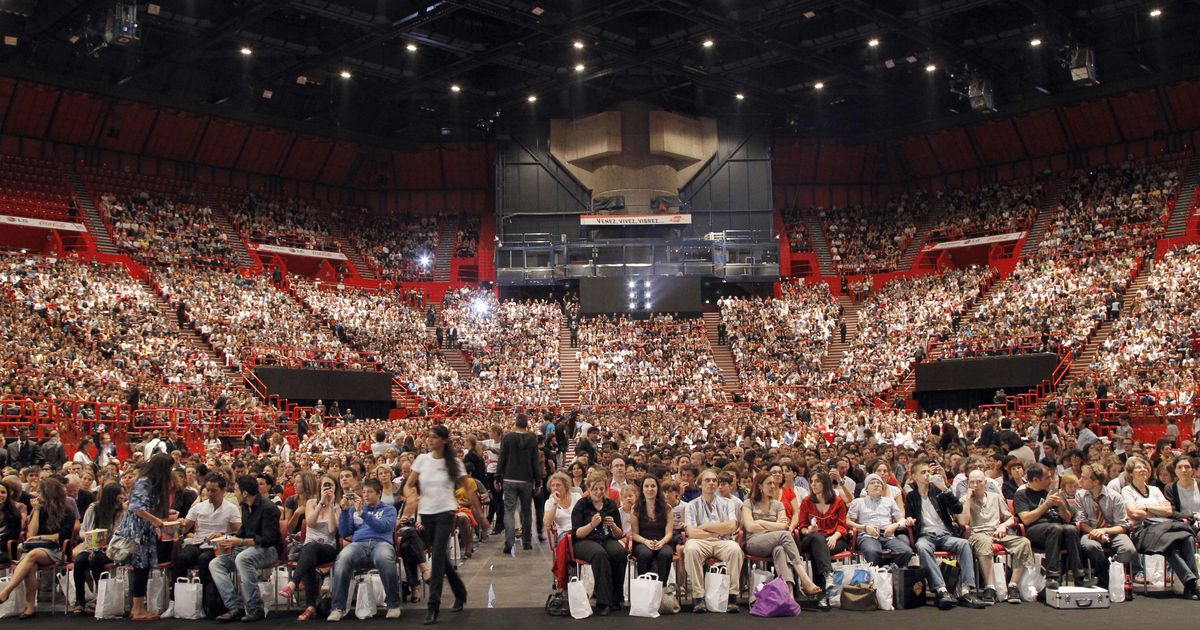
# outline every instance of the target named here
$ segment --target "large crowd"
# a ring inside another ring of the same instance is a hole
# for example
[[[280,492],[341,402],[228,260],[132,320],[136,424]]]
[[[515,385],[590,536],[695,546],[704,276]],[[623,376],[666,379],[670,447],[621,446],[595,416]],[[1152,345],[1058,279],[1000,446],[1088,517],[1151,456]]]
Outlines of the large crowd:
[[[314,250],[338,251],[337,241],[327,227],[327,221],[338,221],[338,217],[329,215],[319,207],[301,199],[272,199],[250,194],[237,198],[231,198],[225,209],[234,224],[249,240],[258,243]]]
[[[213,208],[199,202],[186,193],[180,193],[177,198],[171,199],[143,192],[127,197],[104,195],[100,198],[100,211],[112,226],[115,244],[143,263],[228,266],[232,265],[232,255],[227,236],[213,220]]]
[[[837,274],[854,275],[895,271],[898,267],[905,250],[917,232],[916,221],[928,215],[932,207],[932,200],[928,192],[903,193],[888,201],[881,207],[863,205],[835,206],[813,210],[821,220],[834,266]]]
[[[958,189],[947,192],[943,210],[930,225],[927,242],[931,243],[1021,231],[1030,227],[1036,215],[1043,190],[1040,183],[1026,184],[997,184],[984,185],[971,189]]]
[[[439,217],[435,215],[401,215],[386,219],[375,217],[365,219],[355,227],[353,240],[382,279],[400,281],[427,281],[432,279],[440,236],[439,227]]]

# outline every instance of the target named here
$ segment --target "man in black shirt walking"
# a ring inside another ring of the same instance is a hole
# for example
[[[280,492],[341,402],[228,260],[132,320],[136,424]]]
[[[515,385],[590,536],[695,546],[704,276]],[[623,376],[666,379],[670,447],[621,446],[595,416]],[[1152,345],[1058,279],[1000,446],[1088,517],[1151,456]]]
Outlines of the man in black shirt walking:
[[[528,417],[523,413],[516,416],[516,430],[505,434],[501,440],[497,474],[502,481],[504,509],[505,535],[504,554],[510,553],[515,541],[515,514],[520,502],[523,550],[532,549],[532,533],[534,526],[532,508],[532,497],[541,480],[538,463],[538,449],[536,437],[529,431]]]

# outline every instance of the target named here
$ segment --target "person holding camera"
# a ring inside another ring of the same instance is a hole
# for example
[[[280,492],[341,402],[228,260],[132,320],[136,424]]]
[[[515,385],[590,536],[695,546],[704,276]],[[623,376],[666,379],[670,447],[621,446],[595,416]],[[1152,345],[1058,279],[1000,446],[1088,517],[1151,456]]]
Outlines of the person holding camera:
[[[345,494],[340,502],[341,512],[339,519],[338,532],[341,537],[351,540],[337,555],[332,581],[333,593],[332,609],[327,621],[338,622],[345,616],[348,603],[350,582],[357,569],[376,568],[385,589],[386,619],[398,619],[401,614],[394,536],[397,514],[393,505],[381,502],[381,484],[377,479],[367,478],[362,482],[361,495],[355,493]]]
[[[1041,464],[1033,463],[1026,469],[1027,485],[1014,495],[1014,510],[1026,527],[1026,536],[1034,546],[1045,550],[1046,589],[1056,589],[1061,585],[1064,567],[1073,573],[1076,586],[1095,586],[1095,578],[1085,578],[1083,567],[1079,530],[1074,523],[1074,515],[1064,492],[1055,486],[1052,474]],[[1063,567],[1060,551],[1065,549],[1067,553],[1067,565]]]
[[[318,496],[307,500],[302,507],[305,522],[304,537],[295,568],[289,582],[279,590],[279,596],[291,599],[297,585],[303,581],[307,608],[296,619],[303,621],[313,618],[316,614],[317,599],[320,593],[321,576],[317,572],[318,566],[334,561],[337,557],[339,508],[342,498],[341,489],[336,479],[331,474],[320,478]]]
[[[596,614],[602,616],[610,614],[613,609],[620,610],[623,599],[623,584],[627,557],[625,547],[619,542],[624,536],[617,504],[608,497],[609,483],[604,472],[594,471],[587,478],[586,485],[588,492],[586,497],[576,502],[571,515],[574,538],[574,551],[575,557],[588,563],[592,568],[595,581]]]

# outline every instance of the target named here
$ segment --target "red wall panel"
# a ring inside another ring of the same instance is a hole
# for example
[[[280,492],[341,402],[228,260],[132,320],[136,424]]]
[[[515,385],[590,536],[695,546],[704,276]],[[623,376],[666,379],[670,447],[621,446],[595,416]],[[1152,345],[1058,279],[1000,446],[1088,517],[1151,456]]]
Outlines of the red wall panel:
[[[17,85],[17,80],[5,77],[0,77],[0,121],[3,121],[7,115],[12,97]],[[7,131],[1,129],[0,131]]]
[[[1121,141],[1120,131],[1117,127],[1108,103],[1104,100],[1081,103],[1073,106],[1062,108],[1065,120],[1071,135],[1078,148],[1091,147],[1114,143]]]
[[[253,172],[274,174],[278,171],[294,135],[281,130],[255,126],[249,134],[237,163],[237,168]]]
[[[1131,140],[1151,137],[1156,130],[1165,130],[1167,126],[1157,102],[1157,93],[1152,91],[1130,93],[1110,98],[1113,108],[1116,113],[1116,119],[1124,137]]]
[[[904,157],[908,162],[913,174],[918,177],[927,177],[940,173],[940,168],[924,136],[905,138],[900,144]]]
[[[945,130],[930,137],[930,143],[943,170],[953,172],[976,168],[980,165],[967,136],[965,128],[958,128]]]
[[[299,136],[281,168],[280,176],[309,181],[317,178],[326,159],[334,147],[334,141],[330,139],[312,136]]]
[[[1068,150],[1068,141],[1061,128],[1053,111],[1041,110],[1015,119],[1014,121],[1024,144],[1031,156],[1044,156]]]
[[[1200,83],[1194,82],[1186,82],[1166,89],[1170,106],[1176,123],[1180,129],[1191,129],[1200,127]]]
[[[976,143],[982,154],[984,164],[1000,164],[1019,161],[1027,158],[1019,136],[1016,129],[1011,120],[993,120],[971,127],[970,132],[976,137]]]
[[[132,102],[116,101],[113,105],[108,115],[102,123],[97,143],[100,147],[117,151],[136,154],[140,153],[151,130],[157,111],[155,107]]]
[[[436,146],[426,146],[415,152],[397,152],[394,158],[395,170],[394,186],[399,189],[424,190],[441,188],[443,186],[441,172],[442,167],[441,158]]]
[[[343,185],[349,170],[357,155],[358,149],[355,145],[337,141],[327,160],[324,170],[318,176],[321,183],[336,185]]]
[[[27,83],[19,83],[12,97],[4,131],[8,133],[34,138],[44,137],[60,95],[58,90],[49,86]]]
[[[250,125],[225,119],[212,118],[209,123],[197,150],[195,161],[201,163],[227,168],[233,167],[250,131]]]
[[[145,151],[149,155],[175,160],[186,161],[191,160],[204,127],[205,118],[200,116],[177,111],[164,109],[160,111],[153,132],[148,140]]]
[[[466,145],[442,145],[442,154],[446,187],[452,189],[487,188],[489,166],[487,162],[487,153],[486,146],[482,144],[468,144]]]
[[[86,145],[91,143],[107,103],[104,98],[89,94],[64,91],[58,106],[58,110],[47,134],[50,139],[71,144]]]

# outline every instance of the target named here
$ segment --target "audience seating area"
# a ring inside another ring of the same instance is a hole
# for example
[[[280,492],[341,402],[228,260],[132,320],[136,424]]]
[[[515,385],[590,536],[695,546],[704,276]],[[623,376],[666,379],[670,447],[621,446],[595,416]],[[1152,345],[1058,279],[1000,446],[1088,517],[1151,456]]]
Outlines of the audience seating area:
[[[338,251],[338,244],[328,225],[338,222],[340,218],[305,200],[273,198],[252,193],[240,194],[225,191],[219,195],[226,212],[234,224],[249,241],[257,243],[324,251]]]
[[[834,206],[828,209],[818,208],[812,211],[820,218],[836,272],[840,274],[866,274],[896,271],[904,252],[917,230],[916,223],[918,219],[927,216],[932,206],[930,194],[919,192],[899,195],[880,207],[860,205],[848,206]]]
[[[1022,231],[1031,227],[1044,192],[1041,183],[1011,183],[985,185],[966,190],[957,189],[946,192],[943,210],[930,222],[927,242],[931,243]]]
[[[69,187],[58,165],[33,159],[0,154],[0,215],[18,216],[61,221],[79,222],[79,213],[74,201],[74,195],[68,193]]]
[[[434,215],[419,215],[402,214],[386,219],[372,217],[366,218],[355,226],[351,240],[362,252],[378,277],[385,280],[404,281],[431,281],[436,263],[436,253],[440,239],[439,217]]]

